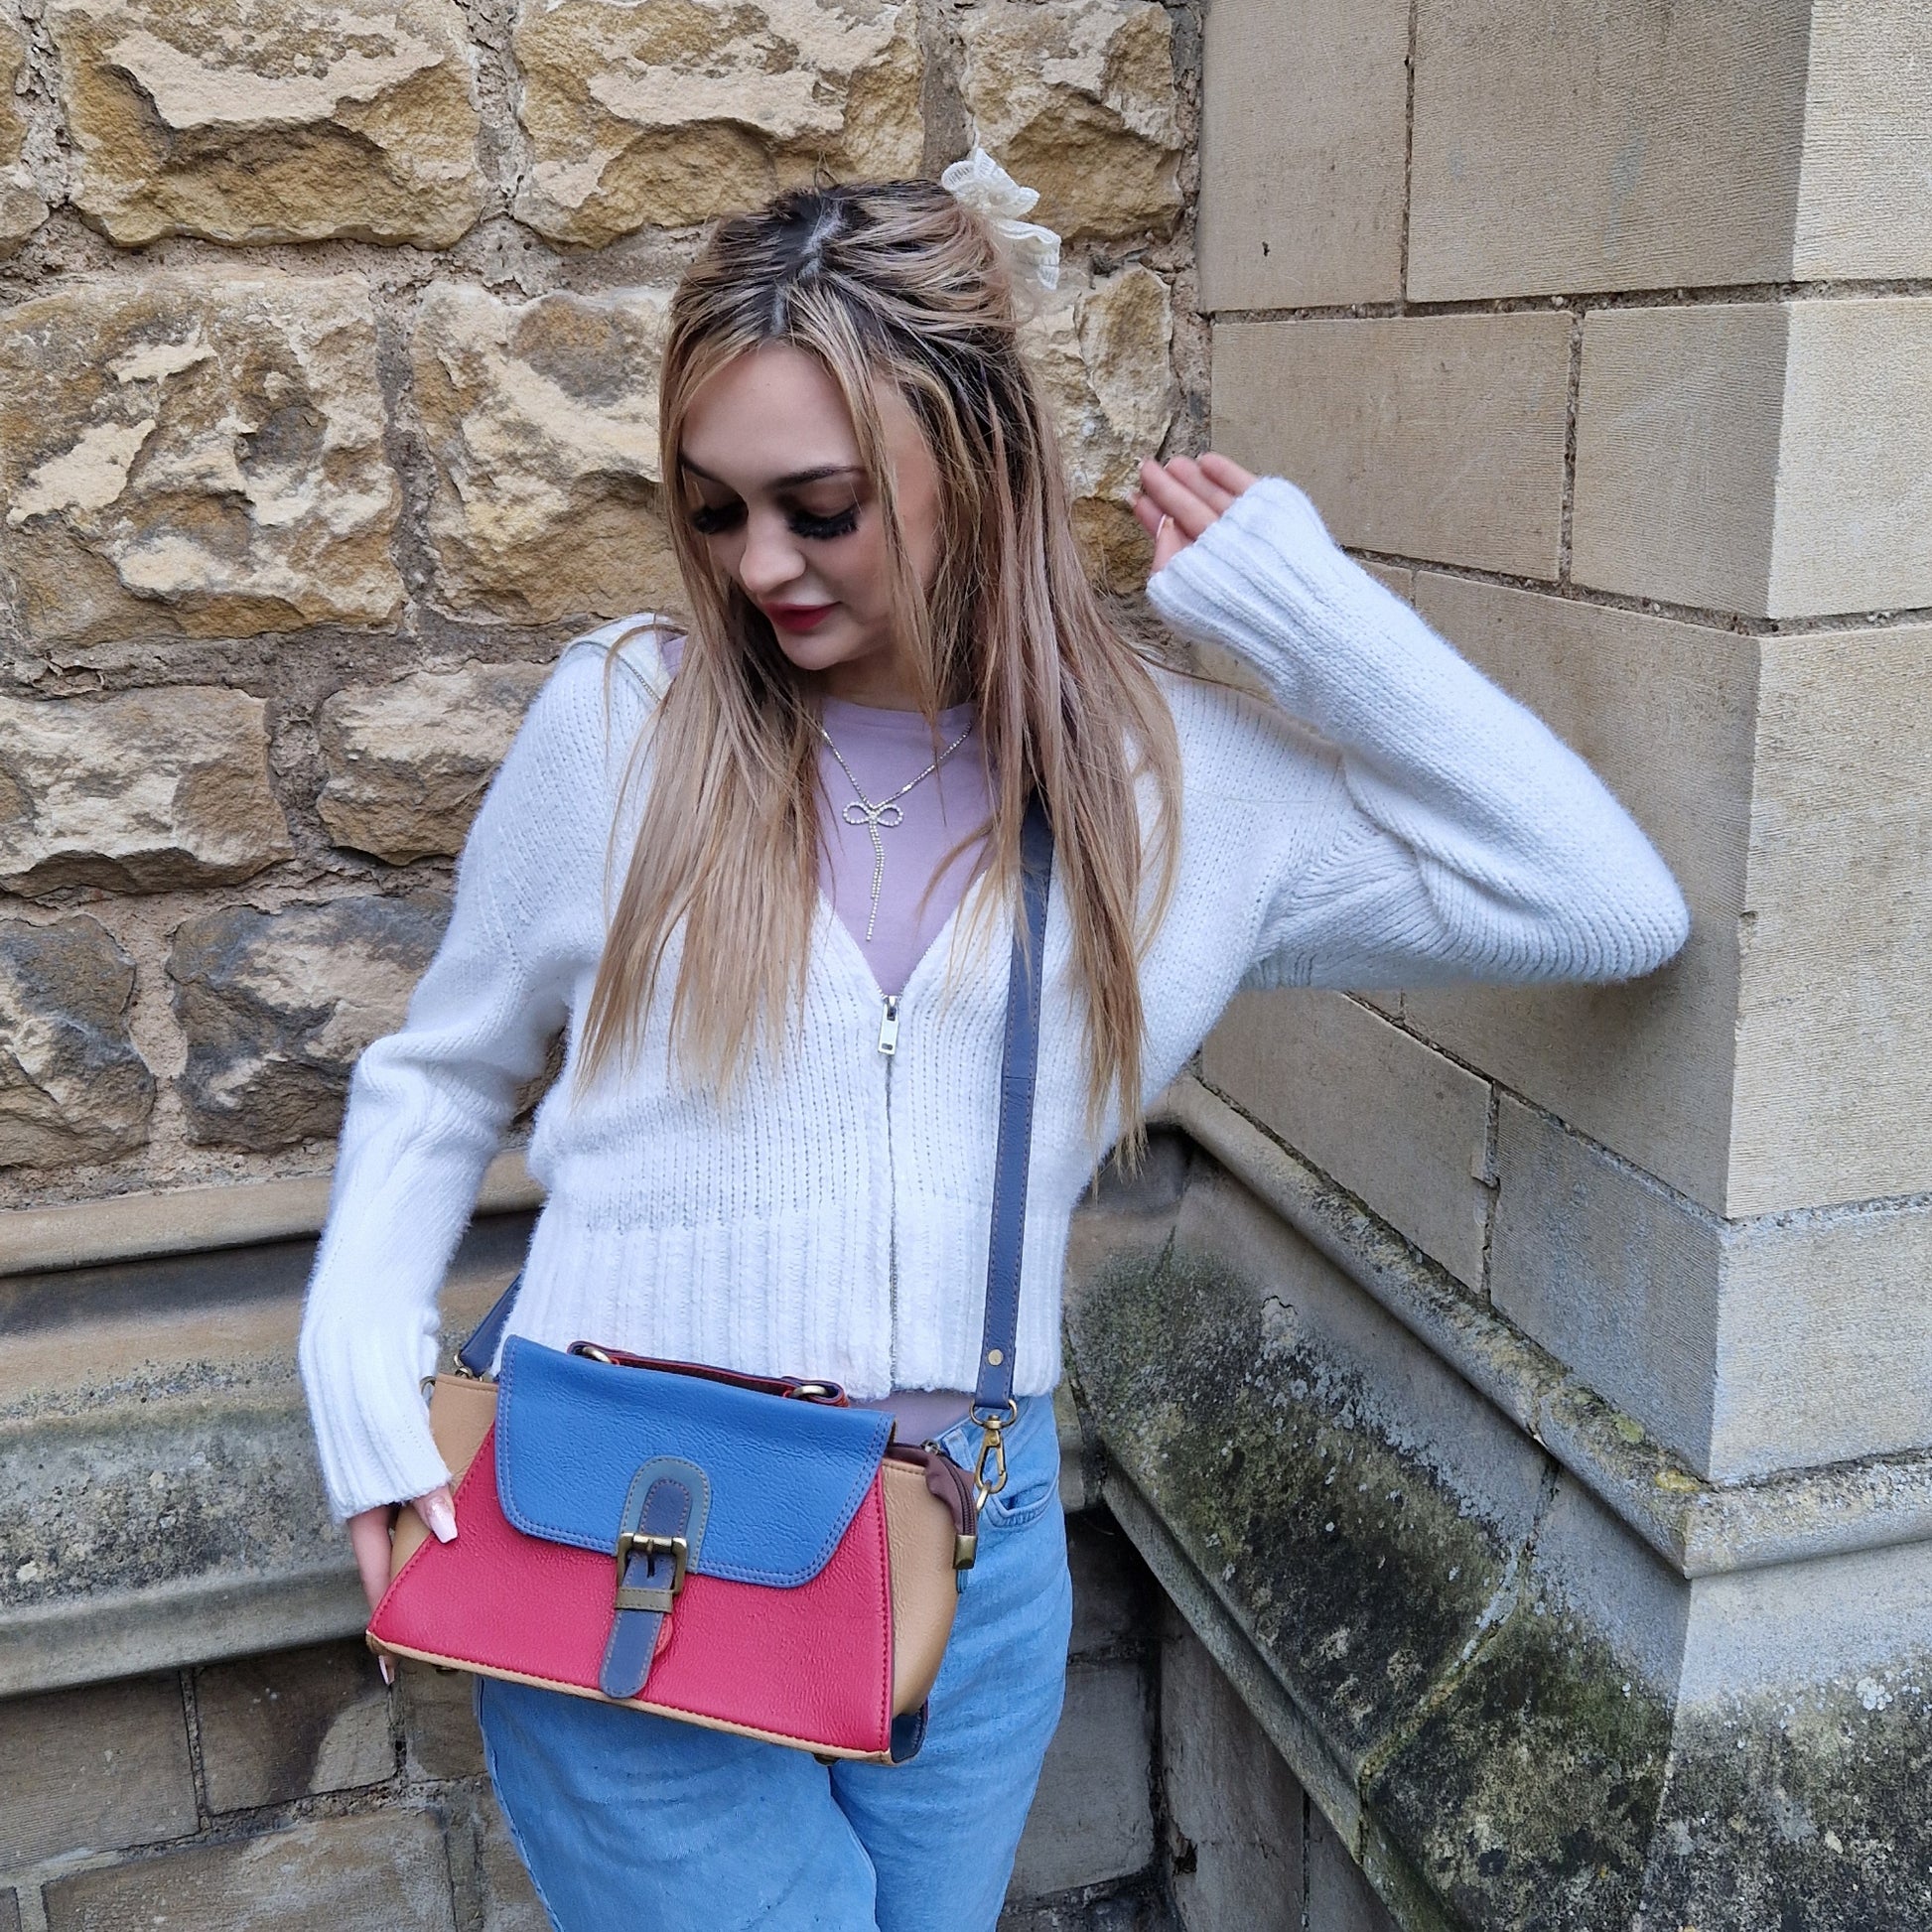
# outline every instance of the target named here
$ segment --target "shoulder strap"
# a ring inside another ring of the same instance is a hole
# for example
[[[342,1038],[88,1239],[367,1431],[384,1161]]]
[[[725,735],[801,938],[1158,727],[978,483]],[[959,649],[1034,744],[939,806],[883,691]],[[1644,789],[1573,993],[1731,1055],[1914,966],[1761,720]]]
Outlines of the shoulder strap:
[[[1003,1409],[1012,1399],[1037,1052],[1044,939],[1053,852],[1052,832],[1036,793],[1028,804],[1021,831],[1022,904],[1011,960],[1002,1070],[984,1328],[974,1402],[975,1413]],[[457,1352],[463,1371],[480,1378],[490,1373],[521,1284],[518,1274]]]

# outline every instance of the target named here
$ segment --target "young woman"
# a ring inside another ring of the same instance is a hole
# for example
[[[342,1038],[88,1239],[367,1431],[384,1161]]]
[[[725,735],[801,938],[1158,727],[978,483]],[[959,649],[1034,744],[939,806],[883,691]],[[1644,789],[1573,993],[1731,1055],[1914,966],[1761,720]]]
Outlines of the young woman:
[[[1659,967],[1686,937],[1684,901],[1644,836],[1580,760],[1333,546],[1303,493],[1215,457],[1145,464],[1137,511],[1155,541],[1151,601],[1173,629],[1233,657],[1222,680],[1162,669],[1121,638],[1084,582],[1052,435],[1018,346],[1009,268],[988,225],[930,183],[800,192],[721,227],[676,294],[660,394],[663,473],[691,617],[675,640],[648,621],[613,624],[569,650],[526,720],[467,843],[449,932],[399,1031],[359,1063],[300,1348],[326,1478],[375,1599],[399,1498],[447,1540],[457,1528],[417,1382],[434,1364],[438,1285],[518,1092],[563,1029],[566,1071],[538,1112],[529,1165],[547,1187],[512,1326],[558,1348],[580,1337],[652,1355],[834,1378],[972,1466],[980,1434],[971,1421],[1020,818],[1035,787],[1056,833],[1009,1481],[988,1507],[920,1755],[904,1766],[842,1763],[536,1689],[479,1680],[489,1768],[526,1864],[563,1932],[619,1926],[978,1932],[993,1925],[1060,1700],[1070,1607],[1049,1394],[1059,1374],[1059,1280],[1069,1215],[1098,1156],[1136,1128],[1241,985],[1411,987],[1448,980],[1618,980]]]

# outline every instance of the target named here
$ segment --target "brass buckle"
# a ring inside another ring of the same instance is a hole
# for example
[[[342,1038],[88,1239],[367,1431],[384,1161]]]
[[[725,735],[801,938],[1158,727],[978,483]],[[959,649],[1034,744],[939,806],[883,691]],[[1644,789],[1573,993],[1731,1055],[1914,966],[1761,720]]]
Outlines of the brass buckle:
[[[616,1541],[617,1580],[616,1608],[668,1612],[685,1586],[689,1555],[688,1541],[683,1535],[667,1536],[637,1531],[623,1531]],[[629,1562],[634,1555],[653,1560],[669,1556],[673,1572],[668,1585],[628,1586],[623,1581]]]
[[[1002,1406],[1006,1413],[982,1416],[975,1404],[970,1419],[982,1429],[983,1438],[974,1472],[975,1510],[983,1509],[988,1499],[1002,1491],[1009,1477],[1003,1433],[1018,1421],[1018,1404],[1010,1398]],[[993,1472],[989,1477],[989,1461]]]

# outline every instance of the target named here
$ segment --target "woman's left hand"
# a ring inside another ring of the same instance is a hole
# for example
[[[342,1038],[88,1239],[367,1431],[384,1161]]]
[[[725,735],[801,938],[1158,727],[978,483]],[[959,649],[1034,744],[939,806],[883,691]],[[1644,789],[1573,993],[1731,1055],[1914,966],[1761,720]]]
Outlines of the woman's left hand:
[[[1255,477],[1225,457],[1209,452],[1197,460],[1176,456],[1165,464],[1149,459],[1140,464],[1141,492],[1133,500],[1134,513],[1155,540],[1153,567],[1157,572],[1208,528],[1235,499],[1256,482]]]

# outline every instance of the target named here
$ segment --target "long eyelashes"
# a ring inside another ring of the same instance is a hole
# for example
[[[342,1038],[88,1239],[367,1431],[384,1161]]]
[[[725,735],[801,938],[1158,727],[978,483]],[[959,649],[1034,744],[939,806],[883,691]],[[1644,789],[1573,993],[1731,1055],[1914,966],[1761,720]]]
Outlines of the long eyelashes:
[[[819,516],[800,511],[788,517],[788,526],[794,534],[805,540],[824,541],[851,535],[859,525],[859,507],[855,504],[830,515]],[[742,502],[719,506],[699,504],[690,511],[692,527],[702,536],[721,535],[744,521],[745,508]]]

